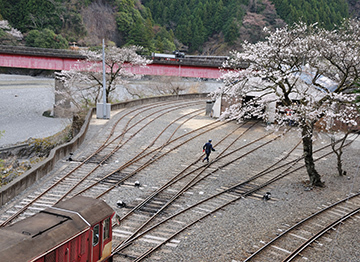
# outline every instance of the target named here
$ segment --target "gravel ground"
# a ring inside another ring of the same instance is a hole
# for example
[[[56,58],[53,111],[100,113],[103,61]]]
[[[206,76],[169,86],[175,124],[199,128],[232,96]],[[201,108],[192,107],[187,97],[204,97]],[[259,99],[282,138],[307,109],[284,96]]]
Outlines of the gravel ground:
[[[339,177],[336,172],[336,159],[331,155],[315,165],[326,187],[309,190],[305,185],[308,177],[304,169],[295,173],[288,178],[278,181],[268,189],[272,193],[273,201],[264,201],[249,197],[238,201],[186,231],[180,239],[182,239],[178,247],[166,255],[162,254],[158,261],[242,261],[258,248],[276,236],[276,234],[329,204],[344,198],[352,193],[358,192],[360,187],[359,167],[360,161],[360,140],[356,140],[345,152],[343,158],[344,170],[348,171],[346,176]],[[306,253],[307,260],[304,259],[300,261],[360,261],[359,216],[346,223],[324,239],[320,240],[322,247],[312,249]],[[235,176],[240,172],[246,172],[252,170],[257,165],[266,166],[268,160],[275,157],[274,152],[284,143],[293,143],[297,135],[282,138],[281,143],[276,143],[263,151],[263,157],[256,162],[246,161],[237,169],[233,169],[226,175],[230,177]],[[323,135],[314,144],[320,147],[329,138]],[[154,256],[145,261],[155,261]],[[221,137],[213,137],[214,141]]]
[[[263,245],[262,241],[267,242],[276,236],[279,231],[285,229],[327,205],[344,198],[351,194],[359,191],[360,187],[359,167],[360,161],[360,139],[356,139],[345,151],[343,157],[343,168],[348,172],[346,176],[338,177],[336,167],[336,160],[334,156],[329,156],[316,163],[316,167],[326,185],[322,188],[315,188],[311,190],[305,184],[308,179],[305,169],[300,170],[289,177],[279,181],[264,190],[272,192],[272,201],[265,202],[258,198],[248,197],[239,201],[204,219],[177,237],[180,243],[175,249],[166,247],[155,253],[145,261],[210,261],[242,261],[259,247]],[[344,224],[334,233],[319,241],[323,246],[312,249],[306,255],[308,261],[360,261],[359,222],[360,216]],[[291,131],[291,135],[285,136],[272,145],[261,150],[261,154],[255,154],[241,162],[237,168],[228,169],[219,175],[222,179],[214,179],[212,185],[206,189],[199,187],[192,190],[194,201],[197,195],[213,194],[219,180],[223,184],[232,185],[235,181],[239,182],[244,174],[269,166],[285,144],[295,144],[300,138],[297,131]],[[150,188],[158,186],[155,181],[162,181],[172,173],[168,170],[181,170],[183,166],[193,161],[198,155],[204,139],[199,139],[184,149],[180,148],[168,158],[145,172],[147,180],[140,180]],[[107,202],[115,207],[118,199],[129,201],[141,196],[128,187],[120,188],[108,197]],[[234,129],[235,123],[230,123],[224,127],[205,136],[212,138],[214,144]],[[329,142],[329,137],[325,135],[315,135],[314,148],[319,148]],[[265,124],[251,132],[259,137],[265,130]],[[204,115],[198,124],[206,124],[210,119]],[[183,128],[188,131],[197,127],[196,123]],[[217,152],[213,152],[211,158],[216,157]],[[141,139],[137,141],[142,145]],[[352,140],[357,136],[353,135]]]
[[[228,261],[233,262],[242,261],[264,241],[266,242],[275,237],[279,230],[284,229],[318,210],[323,206],[343,198],[352,193],[358,192],[360,187],[359,166],[360,162],[360,140],[356,140],[344,151],[343,162],[344,168],[347,172],[346,176],[339,177],[336,172],[336,162],[334,157],[330,156],[315,164],[325,183],[325,187],[309,190],[304,184],[308,177],[304,169],[294,173],[291,177],[278,181],[268,189],[272,194],[272,201],[264,201],[250,197],[241,200],[208,217],[186,231],[177,238],[180,242],[176,248],[168,248],[160,250],[145,261]],[[323,246],[312,249],[306,253],[307,261],[360,261],[359,218],[354,218],[320,241]],[[248,158],[236,168],[227,170],[222,180],[227,179],[229,186],[239,176],[252,170],[266,167],[269,161],[273,159],[284,144],[293,143],[299,139],[295,131],[292,136],[286,136],[272,146],[262,150],[261,156],[258,154]],[[154,180],[163,181],[165,167],[181,169],[181,165],[189,163],[202,145],[203,141],[199,141],[190,145],[184,152],[180,150],[163,164],[148,171],[148,186],[155,184]],[[73,155],[86,155],[86,150],[92,150],[95,144],[91,145],[102,132],[111,126],[114,120],[112,112],[112,119],[108,121],[93,118],[86,140],[80,149],[76,151]],[[222,138],[226,132],[234,129],[235,123],[230,123],[221,130],[207,135],[213,139],[214,143]],[[108,197],[107,202],[113,205],[120,198],[121,188]],[[328,136],[323,135],[315,141],[315,146],[319,147],[329,140]],[[256,129],[258,133],[265,132],[265,125]],[[201,124],[211,120],[204,116]],[[199,194],[198,189],[194,189],[194,197]],[[130,197],[132,193],[128,191],[123,191]],[[191,129],[196,127],[187,125],[186,129]],[[216,180],[212,186],[216,186]],[[217,156],[214,152],[212,157]],[[59,167],[64,164],[60,162]],[[156,133],[156,129],[151,131]]]

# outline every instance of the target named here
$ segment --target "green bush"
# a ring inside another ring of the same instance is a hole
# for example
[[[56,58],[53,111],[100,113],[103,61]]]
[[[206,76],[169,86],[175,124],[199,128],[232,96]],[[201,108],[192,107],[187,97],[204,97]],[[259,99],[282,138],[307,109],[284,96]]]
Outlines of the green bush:
[[[66,49],[68,46],[68,42],[65,38],[60,35],[56,35],[52,30],[48,29],[45,29],[40,31],[38,30],[32,30],[28,33],[26,37],[25,36],[26,45],[30,47],[48,48],[59,49]]]

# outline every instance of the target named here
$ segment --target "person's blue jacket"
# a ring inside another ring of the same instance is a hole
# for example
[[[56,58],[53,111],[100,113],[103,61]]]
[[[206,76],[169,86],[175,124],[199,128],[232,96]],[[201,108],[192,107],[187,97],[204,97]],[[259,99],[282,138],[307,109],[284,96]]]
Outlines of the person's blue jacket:
[[[203,147],[203,150],[205,150],[205,153],[208,154],[212,151],[216,151],[215,150],[212,145],[211,142],[207,142]]]

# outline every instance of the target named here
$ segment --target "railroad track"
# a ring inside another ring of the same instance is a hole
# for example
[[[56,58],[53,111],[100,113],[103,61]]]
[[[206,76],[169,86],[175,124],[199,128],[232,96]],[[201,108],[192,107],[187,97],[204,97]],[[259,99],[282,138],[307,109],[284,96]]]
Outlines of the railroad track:
[[[306,249],[317,248],[322,248],[322,242],[321,238],[326,234],[334,230],[341,224],[350,218],[358,216],[360,209],[360,193],[358,193],[322,208],[321,210],[303,219],[287,229],[282,229],[283,232],[257,250],[250,256],[244,260],[244,262],[253,261],[281,261],[285,262],[290,261],[308,260],[306,253]],[[329,238],[328,234],[325,238]]]
[[[150,255],[164,245],[170,248],[177,245],[180,240],[176,238],[185,230],[215,212],[219,212],[228,205],[245,197],[254,197],[260,200],[262,196],[275,181],[288,176],[293,172],[301,168],[300,158],[302,151],[297,142],[283,146],[282,151],[274,152],[274,163],[264,170],[256,164],[261,156],[261,150],[281,140],[279,134],[268,132],[263,136],[263,126],[256,128],[257,122],[248,122],[241,126],[232,123],[215,121],[199,117],[199,113],[203,110],[203,101],[197,102],[160,103],[123,110],[117,115],[112,128],[107,130],[92,147],[87,155],[82,152],[74,154],[73,161],[63,161],[63,165],[54,173],[55,179],[50,177],[43,181],[48,183],[28,191],[21,201],[15,202],[2,209],[0,219],[4,226],[16,220],[33,214],[62,200],[79,194],[103,199],[115,209],[120,222],[120,227],[114,226],[114,253],[121,261],[139,259]],[[196,152],[188,153],[186,149],[194,143],[200,146],[215,134],[217,135],[215,147],[217,151],[209,165],[199,162],[203,154]],[[254,162],[252,171],[245,170],[241,182],[236,176],[232,184],[222,182],[221,177],[229,171],[238,169],[241,161]],[[213,196],[205,193],[192,198],[194,190],[202,192],[218,192]],[[126,207],[117,207],[116,200],[124,200]],[[224,126],[231,124],[226,133],[220,133]],[[191,221],[187,220],[195,213],[200,215]],[[153,216],[156,217],[148,224],[143,223]],[[135,181],[140,181],[141,185],[136,188]],[[143,246],[142,243],[151,243],[150,247]],[[162,174],[157,177],[151,174],[155,172]],[[157,132],[151,132],[155,125]],[[163,121],[167,117],[172,121]],[[169,205],[169,199],[175,200]],[[126,215],[133,209],[132,215]],[[55,188],[48,189],[56,183]],[[171,115],[176,112],[177,118]],[[165,169],[169,165],[173,169]],[[126,223],[135,223],[131,226]]]
[[[148,230],[143,231],[145,228],[157,223],[153,220],[158,220],[157,216],[166,209],[166,213],[177,214],[180,204],[174,203],[177,199],[198,183],[225,167],[267,145],[279,138],[281,134],[268,141],[256,146],[256,147],[229,160],[229,156],[271,135],[271,133],[269,133],[249,143],[226,154],[224,153],[244,134],[241,134],[232,141],[229,145],[212,163],[198,166],[196,166],[200,159],[197,160],[178,174],[166,184],[146,199],[133,208],[130,212],[119,218],[120,228],[113,228],[114,238],[118,237],[121,241],[114,249],[114,254],[120,254],[121,257],[119,261],[124,261],[123,258],[139,259],[144,256],[137,251],[129,249],[124,254],[123,250],[132,246],[133,241],[141,237],[142,242],[147,244],[146,238],[165,239],[160,236],[165,231],[169,231],[168,225],[165,225],[165,229],[160,229],[159,233],[155,233],[147,234]],[[206,207],[196,207],[196,213],[204,213],[198,210],[208,210],[213,209],[215,210],[207,215],[217,211],[220,201],[222,208],[225,202],[230,203],[235,199],[241,198],[247,190],[241,189],[245,183],[243,183],[222,191],[222,192],[203,201]],[[170,222],[171,225],[179,223],[188,219],[176,218],[176,222]],[[191,199],[183,200],[179,201],[187,204],[191,203]],[[220,162],[221,158],[226,158],[225,164]],[[144,249],[153,250],[153,247],[146,247]],[[218,204],[210,203],[205,203],[211,200]],[[139,250],[140,244],[136,244],[136,249]],[[195,167],[195,170],[189,171],[190,167]],[[217,163],[217,168],[211,165]],[[245,129],[244,133],[252,128]],[[282,158],[278,163],[286,159]],[[181,186],[177,185],[181,180]],[[186,213],[185,218],[190,217]],[[291,152],[299,145],[297,144]],[[168,211],[168,207],[173,210]],[[184,174],[185,169],[188,173]],[[184,182],[184,178],[188,179]],[[182,210],[181,213],[187,210]]]
[[[172,246],[180,241],[173,238],[206,217],[220,210],[234,202],[253,195],[276,181],[285,177],[305,166],[298,163],[303,157],[298,157],[294,160],[289,159],[292,152],[298,148],[300,141],[283,157],[264,170],[252,176],[252,178],[226,188],[222,190],[218,193],[191,205],[191,198],[186,197],[186,192],[197,184],[202,180],[209,177],[226,166],[232,164],[247,155],[254,152],[276,140],[283,135],[279,135],[272,139],[231,160],[227,159],[231,153],[223,154],[227,160],[219,166],[215,168],[201,178],[193,178],[179,189],[171,188],[171,194],[169,191],[169,184],[175,184],[174,180],[167,184],[136,206],[128,213],[122,217],[118,217],[119,228],[113,227],[113,233],[114,239],[120,240],[112,253],[116,256],[120,256],[114,261],[140,261],[165,244]],[[317,152],[329,149],[330,144],[317,150]],[[268,134],[254,141],[257,142],[270,135]],[[332,153],[329,152],[318,158],[318,160]],[[184,208],[182,203],[186,203],[190,207]],[[222,158],[221,154],[214,162]],[[164,237],[164,235],[170,235],[169,237]],[[281,164],[286,160],[286,164]],[[205,168],[200,173],[207,170]]]
[[[226,124],[214,121],[175,138],[173,138],[180,126],[198,115],[200,109],[196,109],[173,121],[144,149],[134,157],[131,158],[119,167],[113,168],[104,177],[104,172],[102,168],[110,157],[116,157],[116,152],[125,144],[137,135],[144,127],[153,120],[149,120],[146,124],[130,135],[128,139],[124,140],[124,134],[138,124],[146,119],[149,115],[143,117],[132,125],[128,124],[135,118],[133,116],[127,121],[125,126],[120,133],[116,134],[116,127],[120,121],[126,116],[137,111],[143,112],[149,110],[149,108],[158,108],[160,105],[153,105],[150,107],[143,107],[133,110],[123,115],[115,124],[101,146],[87,157],[80,161],[74,158],[72,162],[62,170],[63,175],[60,175],[53,180],[49,182],[50,186],[45,186],[33,192],[23,199],[20,204],[15,205],[4,212],[2,217],[3,221],[2,226],[5,226],[19,217],[21,219],[31,215],[68,197],[80,194],[98,198],[106,194],[130,178],[141,170],[183,145],[197,137]],[[164,131],[181,118],[186,118],[183,123],[178,125],[172,133],[162,145],[156,147],[155,142]],[[124,172],[125,176],[120,179],[112,177],[127,168],[134,169],[134,165],[136,170],[128,172]],[[168,112],[193,104],[193,102],[174,107],[156,117],[159,118]],[[175,142],[179,142],[165,153],[159,154],[165,147]],[[93,161],[101,152],[105,156],[99,161]],[[137,163],[145,157],[149,158],[143,163]],[[103,152],[110,149],[110,153]],[[147,150],[150,151],[145,154],[143,153]],[[121,143],[117,140],[126,141]],[[158,114],[161,110],[156,111]],[[139,116],[139,112],[135,114]],[[149,114],[154,116],[154,113]],[[114,143],[117,143],[114,148]]]
[[[106,163],[112,157],[116,157],[116,153],[127,143],[139,134],[156,119],[161,119],[164,115],[172,112],[176,110],[191,110],[191,112],[185,114],[187,118],[192,118],[191,114],[198,113],[202,106],[202,101],[190,101],[184,102],[160,103],[139,107],[134,109],[126,110],[115,123],[108,134],[103,137],[103,141],[98,148],[93,149],[89,156],[79,159],[74,158],[70,163],[61,170],[61,174],[56,177],[46,185],[34,191],[19,204],[17,204],[2,213],[2,222],[1,226],[5,226],[19,217],[24,218],[58,202],[66,197],[76,188],[81,188],[81,184],[87,181],[92,181],[101,174],[108,173],[104,171],[104,167],[109,167]],[[120,126],[120,121],[125,121],[124,127]],[[121,160],[127,159],[122,154]],[[132,157],[129,151],[128,157]],[[95,162],[93,159],[99,159]]]

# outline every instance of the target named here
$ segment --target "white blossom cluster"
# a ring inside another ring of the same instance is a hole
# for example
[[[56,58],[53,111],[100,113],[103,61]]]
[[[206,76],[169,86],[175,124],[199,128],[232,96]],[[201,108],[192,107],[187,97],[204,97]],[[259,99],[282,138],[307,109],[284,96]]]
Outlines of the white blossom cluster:
[[[242,52],[234,51],[230,54],[230,59],[224,64],[224,68],[234,68],[224,70],[223,79],[224,85],[211,94],[213,98],[221,97],[233,102],[231,106],[222,114],[222,118],[236,119],[240,121],[247,117],[260,117],[280,125],[295,123],[301,128],[305,126],[312,128],[315,123],[321,121],[328,130],[333,127],[335,121],[339,121],[348,125],[356,125],[356,119],[359,115],[354,102],[356,95],[352,92],[359,80],[360,64],[360,22],[356,20],[344,20],[343,24],[332,31],[325,30],[317,26],[317,24],[309,25],[301,23],[279,29],[274,32],[264,29],[268,34],[266,41],[254,43],[244,43]],[[237,67],[247,61],[249,65],[246,69]]]
[[[59,104],[69,101],[79,109],[90,104],[93,105],[101,100],[103,89],[103,68],[102,61],[103,57],[102,50],[93,51],[89,50],[82,50],[81,53],[85,58],[84,60],[80,60],[75,67],[68,71],[63,71],[56,77],[64,83],[64,90],[56,90],[57,95],[61,96],[65,99],[60,100]],[[142,48],[138,46],[130,46],[122,48],[110,47],[106,48],[105,53],[106,88],[106,94],[107,102],[109,102],[110,94],[120,85],[127,83],[128,79],[139,77],[139,75],[136,75],[129,70],[130,67],[140,67],[145,66],[151,62],[151,61],[137,54],[137,52],[142,50]]]
[[[22,33],[18,30],[14,28],[12,28],[9,24],[7,20],[0,20],[0,29],[4,30],[7,34],[11,35],[16,38],[18,39],[22,39],[23,37]]]

